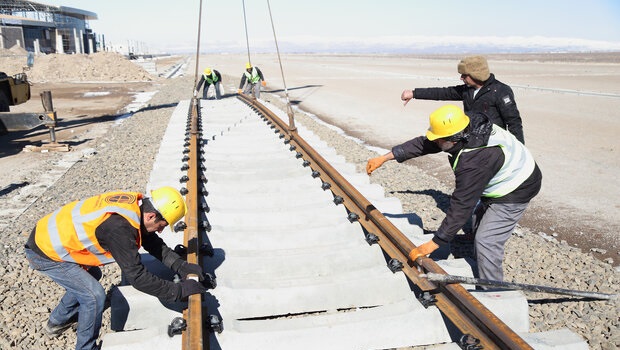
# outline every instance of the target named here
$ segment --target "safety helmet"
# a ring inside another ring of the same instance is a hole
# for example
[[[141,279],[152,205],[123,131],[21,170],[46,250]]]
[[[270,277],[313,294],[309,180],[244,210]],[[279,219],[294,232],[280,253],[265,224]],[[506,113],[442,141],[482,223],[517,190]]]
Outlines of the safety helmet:
[[[246,63],[246,64],[245,68],[248,69],[252,68],[252,66],[250,62]]]
[[[212,72],[211,68],[205,68],[204,73],[206,75],[210,75]]]
[[[166,220],[170,226],[172,226],[183,217],[187,214],[187,210],[185,202],[180,192],[173,187],[165,186],[151,191],[152,203],[155,208],[162,216]]]
[[[430,121],[430,126],[426,134],[427,138],[432,141],[441,138],[452,136],[464,130],[469,125],[469,117],[465,114],[461,108],[453,105],[445,105],[432,112],[429,119]]]

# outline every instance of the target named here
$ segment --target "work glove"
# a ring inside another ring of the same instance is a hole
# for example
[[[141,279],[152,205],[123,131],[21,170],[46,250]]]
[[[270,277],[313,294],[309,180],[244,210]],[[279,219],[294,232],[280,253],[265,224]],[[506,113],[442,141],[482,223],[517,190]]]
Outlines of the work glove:
[[[261,84],[264,88],[266,85],[266,81],[262,81]]]
[[[203,270],[202,269],[199,265],[191,263],[184,262],[178,269],[177,271],[181,276],[183,280],[187,280],[188,275],[193,274],[193,275],[197,275],[200,281],[204,280]]]
[[[198,91],[196,90],[194,90],[193,95],[194,98],[197,97]]]
[[[198,294],[206,292],[207,290],[202,284],[194,280],[190,279],[184,281],[180,283],[181,287],[181,299],[184,299],[191,295],[196,294]]]
[[[439,245],[432,240],[429,241],[413,249],[409,254],[409,258],[410,260],[415,262],[418,258],[426,256],[430,254],[438,248],[439,248]]]
[[[380,167],[386,160],[383,156],[379,156],[379,157],[372,158],[368,160],[366,167],[367,174],[369,175],[374,171]]]
[[[237,92],[238,94],[242,94],[242,89],[238,89]]]

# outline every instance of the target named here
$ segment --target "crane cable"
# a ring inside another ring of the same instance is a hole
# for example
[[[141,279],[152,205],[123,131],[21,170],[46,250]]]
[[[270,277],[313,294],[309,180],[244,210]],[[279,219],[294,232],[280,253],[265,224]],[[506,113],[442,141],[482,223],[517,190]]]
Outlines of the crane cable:
[[[247,22],[246,12],[245,7],[245,2],[246,1],[242,0],[243,9],[244,21],[245,33],[246,39],[246,43],[248,59],[248,62],[251,66],[250,52],[248,35]]]
[[[200,0],[199,16],[198,25],[197,41],[196,52],[196,56],[195,61],[196,59],[194,87],[192,88],[195,90],[197,86],[198,80],[199,61],[200,43],[201,26],[202,8],[202,0]]]
[[[272,14],[269,0],[266,1],[268,6],[271,23],[278,59],[284,87],[286,100],[287,104],[286,106],[287,110],[287,114],[289,118],[289,131],[295,131],[296,129],[294,119],[294,115],[289,98],[287,86],[285,80],[278,44]]]

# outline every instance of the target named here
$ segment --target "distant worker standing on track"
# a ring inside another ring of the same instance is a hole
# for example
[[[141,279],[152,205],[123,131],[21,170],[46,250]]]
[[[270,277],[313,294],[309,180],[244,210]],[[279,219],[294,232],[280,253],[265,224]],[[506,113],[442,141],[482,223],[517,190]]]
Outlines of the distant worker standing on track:
[[[505,244],[530,202],[539,192],[542,182],[542,173],[528,149],[511,134],[493,123],[484,113],[464,113],[458,106],[446,105],[433,112],[430,116],[430,126],[425,136],[419,136],[392,148],[391,152],[368,160],[366,170],[369,175],[387,161],[395,159],[400,163],[410,159],[443,151],[449,154],[448,159],[455,176],[455,188],[451,196],[449,208],[444,219],[431,240],[413,249],[409,254],[409,258],[414,261],[435,251],[439,246],[448,244],[468,220],[473,211],[474,244],[479,274],[479,278],[503,281],[503,269],[502,265]]]
[[[213,84],[214,87],[216,99],[220,100],[221,96],[221,86],[222,78],[220,72],[216,70],[210,68],[206,68],[203,72],[195,90],[195,97],[203,84],[204,84],[203,91],[203,95],[202,99],[207,99],[207,95],[209,87]]]
[[[155,232],[161,232],[168,225],[172,226],[186,214],[186,205],[179,191],[171,187],[162,187],[151,191],[151,198],[143,198],[142,194],[134,192],[111,192],[70,203],[47,215],[38,221],[25,246],[26,257],[31,267],[48,276],[66,290],[58,305],[51,313],[44,330],[49,336],[58,336],[77,321],[77,336],[76,349],[99,349],[101,345],[96,343],[102,323],[106,292],[98,280],[103,276],[99,266],[117,262],[126,280],[134,287],[143,292],[168,301],[179,301],[191,295],[207,291],[202,284],[192,279],[187,279],[188,275],[197,275],[199,279],[205,278],[200,265],[188,263],[167,246]],[[179,283],[162,279],[150,273],[141,262],[139,250],[140,246],[165,265],[182,276],[183,281]]]
[[[251,92],[257,100],[260,96],[260,89],[261,85],[266,86],[263,74],[259,68],[250,64],[252,63],[246,63],[246,69],[243,74],[240,81],[238,93],[250,94]]]
[[[450,87],[418,88],[411,90],[405,90],[400,94],[405,106],[411,99],[434,100],[442,100],[463,101],[463,106],[465,113],[474,112],[483,112],[490,118],[492,122],[507,130],[524,144],[524,138],[522,120],[514,98],[513,90],[507,85],[495,79],[494,74],[490,73],[486,58],[482,56],[469,56],[462,59],[457,66],[458,71],[464,84]]]

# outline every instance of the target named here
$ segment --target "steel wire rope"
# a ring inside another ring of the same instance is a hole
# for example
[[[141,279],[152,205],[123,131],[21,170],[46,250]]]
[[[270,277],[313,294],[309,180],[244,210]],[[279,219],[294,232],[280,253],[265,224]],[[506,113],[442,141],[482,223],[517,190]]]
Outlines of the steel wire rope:
[[[244,24],[246,40],[247,53],[248,57],[248,63],[249,63],[251,67],[251,64],[250,52],[248,35],[247,20],[245,6],[245,2],[246,1],[242,0],[243,13],[244,19]]]
[[[270,4],[269,0],[267,2],[271,24],[275,44],[278,57],[278,60],[282,77],[287,105],[286,104],[288,119],[289,117],[289,131],[295,131],[296,129],[294,119],[294,115],[289,98],[288,91],[283,70],[279,49],[278,42],[276,35]]]
[[[202,9],[202,0],[200,0],[199,6],[199,15],[197,33],[196,57],[195,59],[196,61],[195,69],[194,84],[194,89],[196,88],[198,81],[199,59],[200,47],[201,31]]]

